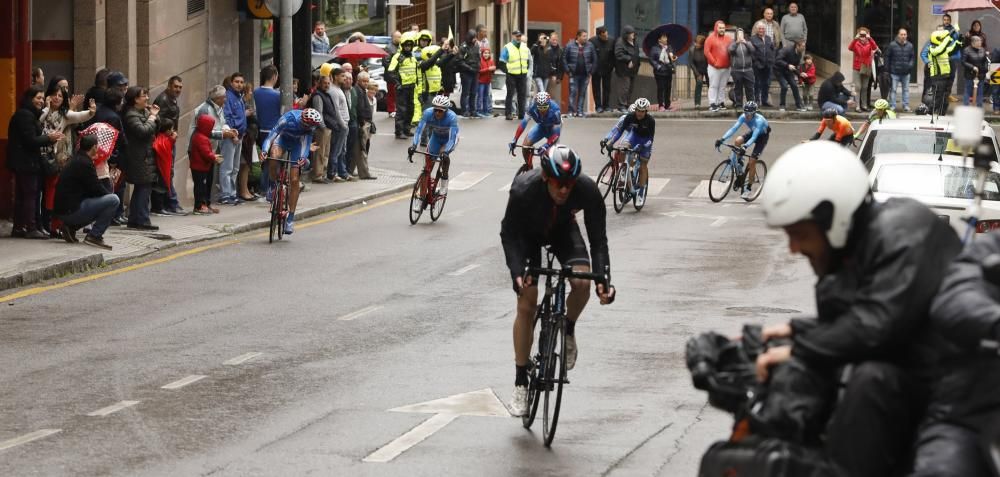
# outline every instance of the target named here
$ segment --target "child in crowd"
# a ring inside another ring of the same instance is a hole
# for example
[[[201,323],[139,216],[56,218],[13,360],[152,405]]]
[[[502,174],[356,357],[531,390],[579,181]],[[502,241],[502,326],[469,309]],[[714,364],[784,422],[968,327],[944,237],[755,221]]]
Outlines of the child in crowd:
[[[210,139],[215,122],[215,118],[208,114],[204,114],[196,118],[196,127],[190,141],[189,154],[189,159],[194,186],[194,215],[209,215],[215,213],[219,213],[219,209],[210,207],[213,165],[221,162],[223,156],[215,154],[212,148]]]
[[[159,124],[158,132],[153,140],[153,148],[158,179],[151,196],[151,210],[154,215],[165,215],[165,207],[168,200],[171,181],[173,180],[172,171],[173,150],[177,135],[175,125],[171,119],[161,118]]]
[[[482,48],[479,72],[477,96],[477,103],[478,117],[485,118],[490,117],[492,113],[492,99],[491,94],[492,90],[491,86],[492,82],[492,78],[496,69],[495,63],[491,56],[490,48]]]
[[[802,88],[802,93],[803,101],[807,108],[807,109],[812,110],[814,101],[813,90],[816,80],[816,68],[813,61],[813,57],[808,54],[804,56],[804,62],[800,69],[800,76],[799,81]]]

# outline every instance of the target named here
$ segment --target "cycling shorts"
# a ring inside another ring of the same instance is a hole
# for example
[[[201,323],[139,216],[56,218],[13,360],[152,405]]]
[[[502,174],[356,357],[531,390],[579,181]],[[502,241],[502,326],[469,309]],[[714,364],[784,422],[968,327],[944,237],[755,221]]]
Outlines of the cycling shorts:
[[[431,135],[428,142],[427,147],[427,153],[437,155],[444,153],[449,152],[442,149],[446,146],[449,138],[447,136],[443,137],[435,135]],[[456,139],[456,147],[458,141]]]
[[[554,127],[549,125],[545,125],[535,124],[529,131],[526,137],[527,144],[534,144],[544,139],[548,139],[554,132]]]
[[[276,144],[285,152],[285,156],[287,159],[292,161],[292,166],[297,167],[298,160],[303,157],[301,149],[301,141],[297,138],[288,137],[280,134],[273,143]],[[307,166],[309,162],[309,154],[305,154],[306,164]]]
[[[770,131],[770,127],[768,131],[769,132],[759,135],[757,139],[753,145],[753,149],[750,155],[753,157],[758,157],[762,154],[768,143]],[[748,132],[742,136],[743,140],[743,145],[749,142],[753,134],[752,132]]]
[[[549,243],[533,247],[526,253],[532,264],[538,264],[543,267],[549,265],[542,261],[542,247],[546,244],[550,246],[560,265],[565,266],[590,265],[590,258],[587,246],[583,238],[578,224],[574,221],[564,228],[551,231]],[[539,274],[532,274],[533,281],[537,285],[539,281]],[[518,291],[515,281],[514,286],[515,293]]]
[[[652,150],[652,144],[649,138],[637,136],[633,133],[629,133],[625,138],[625,141],[633,147],[638,146],[638,153],[641,161],[646,163],[650,159]],[[651,144],[646,145],[647,141]]]

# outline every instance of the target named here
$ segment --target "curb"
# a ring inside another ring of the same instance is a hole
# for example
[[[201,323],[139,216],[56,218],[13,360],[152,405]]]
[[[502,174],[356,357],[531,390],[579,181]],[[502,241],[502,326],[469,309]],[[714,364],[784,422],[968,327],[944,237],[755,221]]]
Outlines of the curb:
[[[217,233],[166,241],[151,247],[126,255],[105,259],[103,253],[98,252],[82,257],[65,260],[55,259],[43,263],[37,267],[0,276],[0,291],[22,287],[71,274],[79,273],[102,267],[116,264],[176,247],[211,240],[255,230],[269,226],[269,220],[261,220],[243,224],[227,225]],[[362,203],[398,193],[412,188],[412,184],[406,183],[385,190],[358,197],[335,202],[297,211],[296,218],[307,218],[351,207]]]
[[[740,113],[731,108],[725,111],[715,112],[688,110],[665,112],[649,112],[650,116],[659,119],[736,119]],[[760,110],[768,120],[814,120],[818,122],[822,119],[820,111],[816,110],[806,112],[788,111],[783,112],[776,110],[764,109]],[[851,111],[843,116],[852,121],[862,121],[868,118],[868,113],[858,113]],[[588,113],[587,118],[607,118],[616,119],[620,117],[621,113]],[[990,124],[1000,124],[1000,115],[986,114],[983,119]],[[911,113],[902,113],[902,118],[919,117]]]

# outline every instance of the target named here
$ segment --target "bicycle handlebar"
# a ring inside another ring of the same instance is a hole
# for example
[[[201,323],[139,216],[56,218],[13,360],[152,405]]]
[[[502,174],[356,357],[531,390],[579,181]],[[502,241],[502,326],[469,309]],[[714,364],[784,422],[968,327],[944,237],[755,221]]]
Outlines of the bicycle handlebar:
[[[531,267],[530,260],[526,262],[525,271],[525,276],[535,274],[547,276],[555,276],[559,278],[576,279],[581,279],[588,280],[610,285],[610,267],[606,265],[603,273],[583,272],[574,271],[571,266],[565,266],[560,269],[541,267]]]
[[[299,161],[295,160],[287,159],[276,157],[264,157],[265,160],[273,160],[277,162],[281,162],[297,164]]]
[[[722,143],[719,147],[724,146],[730,149],[739,154],[745,154],[746,150],[742,147],[736,146],[732,144],[726,143]]]
[[[413,154],[417,154],[422,155],[428,157],[437,162],[441,162],[443,154],[431,154],[425,151],[414,151]],[[408,159],[412,164],[412,154],[408,154]]]

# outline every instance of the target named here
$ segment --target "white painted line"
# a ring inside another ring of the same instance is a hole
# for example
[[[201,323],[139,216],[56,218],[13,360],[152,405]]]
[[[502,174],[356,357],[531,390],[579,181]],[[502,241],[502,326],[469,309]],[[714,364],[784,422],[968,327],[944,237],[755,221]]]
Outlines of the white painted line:
[[[688,196],[690,198],[710,198],[709,193],[709,180],[702,180],[699,184]]]
[[[493,172],[472,172],[466,171],[453,178],[449,183],[449,190],[457,190],[462,191],[470,189],[474,186],[488,177]]]
[[[755,209],[761,207],[757,204],[751,204],[750,206],[749,204],[747,208],[751,209]]]
[[[511,188],[512,184],[513,183],[508,183],[499,189],[498,190],[498,191],[503,192],[509,192]]]
[[[140,401],[121,401],[117,403],[87,414],[87,416],[94,417],[103,417],[111,414],[126,408],[136,405],[140,403]]]
[[[731,206],[733,204],[727,203],[726,204],[722,204],[721,208],[727,208]]]
[[[168,384],[161,387],[162,389],[173,390],[178,389],[196,382],[201,380],[207,377],[206,375],[191,375],[184,378],[174,382]]]
[[[43,429],[15,438],[0,442],[0,450],[5,450],[11,448],[61,432],[61,429]]]
[[[390,461],[443,428],[458,417],[458,414],[436,414],[393,441],[364,458],[362,462],[377,463],[385,463]]]
[[[724,224],[728,221],[728,219],[724,217],[720,217],[714,221],[709,225],[712,227],[718,227]]]
[[[223,365],[233,366],[241,364],[253,359],[262,355],[264,353],[256,352],[250,352],[233,358],[224,362]]]
[[[459,276],[464,274],[481,266],[480,264],[471,264],[467,266],[455,271],[447,274],[450,276]]]
[[[648,186],[647,197],[657,195],[661,193],[665,187],[670,181],[670,178],[652,178],[652,177],[648,179]]]
[[[337,320],[342,321],[351,321],[363,316],[381,309],[384,307],[376,305],[371,306],[367,307],[337,318]]]

